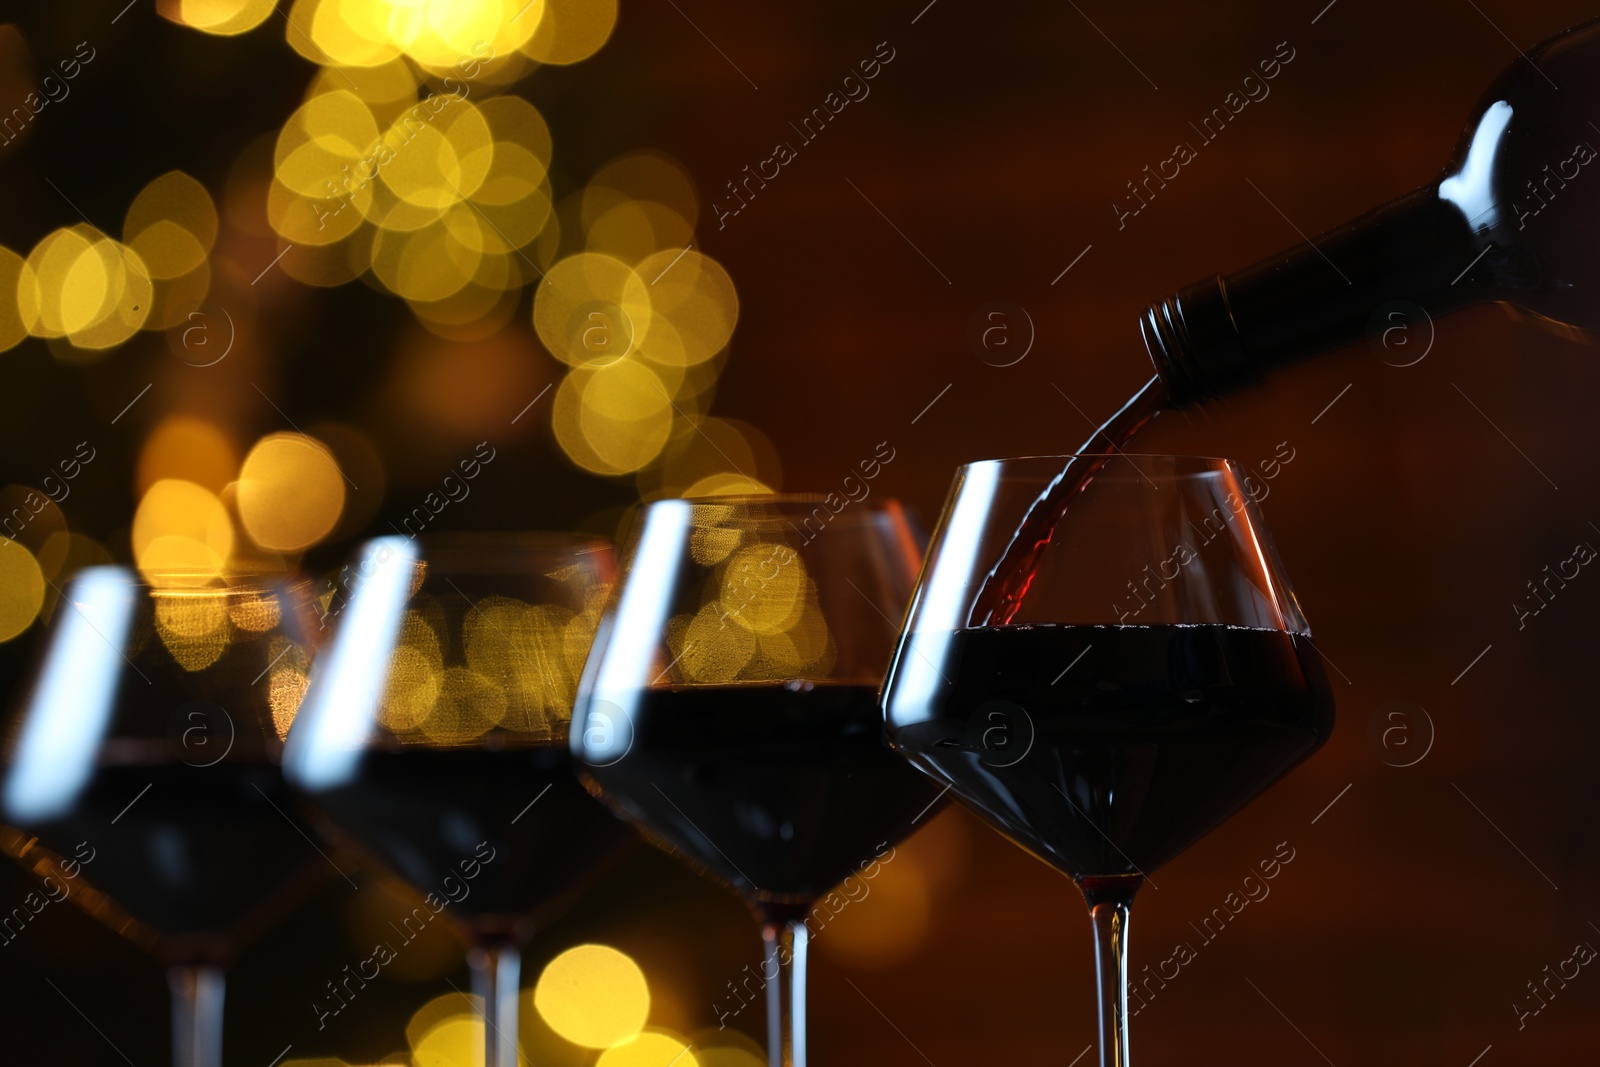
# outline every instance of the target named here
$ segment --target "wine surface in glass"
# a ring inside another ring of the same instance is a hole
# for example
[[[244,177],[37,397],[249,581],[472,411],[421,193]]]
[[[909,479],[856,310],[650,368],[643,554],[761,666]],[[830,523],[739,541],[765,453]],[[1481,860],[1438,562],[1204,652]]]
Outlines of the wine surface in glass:
[[[1076,879],[1149,873],[1205,835],[1318,748],[1332,731],[1333,702],[1326,676],[1305,638],[1280,631],[1203,623],[1199,625],[1027,625],[956,631],[940,671],[949,681],[930,706],[893,706],[887,708],[892,739],[913,761],[953,784],[965,800],[1019,845]]]
[[[324,862],[293,818],[294,807],[276,761],[248,758],[243,742],[225,759],[206,767],[162,760],[101,763],[66,813],[23,829],[36,836],[43,848],[67,858],[83,841],[93,849],[93,860],[84,867],[85,880],[129,916],[156,933],[170,937],[201,937],[234,933],[274,910],[297,886],[320,876]]]
[[[565,737],[544,744],[436,749],[402,744],[365,751],[350,782],[308,796],[333,824],[334,837],[345,836],[423,894],[433,893],[478,933],[499,933],[544,908],[564,901],[621,857],[636,835],[585,790],[576,775]]]
[[[661,687],[643,690],[632,713],[633,745],[624,757],[612,765],[587,769],[622,812],[741,891],[766,901],[802,902],[816,899],[880,854],[882,845],[904,838],[938,794],[936,786],[889,748],[884,738],[875,684],[792,682]]]

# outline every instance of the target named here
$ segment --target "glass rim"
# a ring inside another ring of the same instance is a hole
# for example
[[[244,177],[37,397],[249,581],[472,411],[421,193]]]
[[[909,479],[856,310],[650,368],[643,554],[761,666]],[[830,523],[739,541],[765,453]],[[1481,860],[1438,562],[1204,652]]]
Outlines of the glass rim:
[[[765,494],[737,494],[717,496],[682,497],[666,497],[641,503],[639,510],[643,512],[675,505],[685,505],[693,509],[721,507],[769,506],[776,512],[768,517],[757,514],[748,516],[753,522],[776,521],[798,514],[809,516],[819,507],[828,509],[831,523],[843,520],[854,522],[881,520],[885,516],[904,515],[905,506],[898,497],[882,495],[874,499],[871,494],[856,500],[840,492],[795,491]],[[826,502],[832,496],[844,501],[836,512]]]
[[[379,545],[399,540],[420,545],[420,556],[425,559],[437,553],[453,554],[475,549],[491,552],[508,551],[556,551],[613,550],[613,541],[604,535],[578,531],[538,530],[485,530],[481,531],[455,531],[409,536],[390,534],[363,539],[358,545],[354,554],[360,558]]]
[[[643,507],[669,503],[687,503],[693,505],[702,505],[776,503],[782,504],[793,503],[823,502],[829,494],[821,491],[801,491],[797,490],[766,493],[750,493],[692,496],[664,497],[642,502]]]
[[[546,573],[550,567],[572,564],[597,567],[605,574],[614,566],[618,548],[610,538],[597,534],[551,530],[490,530],[486,531],[454,531],[408,537],[395,534],[381,535],[359,541],[345,558],[344,568],[364,572],[370,561],[384,562],[395,547],[408,546],[412,566],[419,568],[436,567],[460,576],[509,575],[526,576]]]
[[[956,469],[957,473],[965,473],[981,467],[1003,467],[1013,464],[1042,464],[1049,463],[1061,466],[1073,460],[1107,458],[1112,459],[1181,461],[1197,468],[1209,469],[1238,468],[1238,461],[1230,457],[1183,453],[1131,452],[1118,450],[1112,453],[1098,452],[1080,452],[1056,454],[1041,454],[973,460],[960,464]]]
[[[113,562],[97,564],[79,569],[61,586],[64,596],[84,577],[98,574],[117,575],[129,589],[157,597],[259,598],[265,596],[275,596],[303,587],[309,588],[315,585],[311,577],[295,570],[227,573],[171,568],[147,572],[130,563]],[[223,584],[184,584],[174,579]]]

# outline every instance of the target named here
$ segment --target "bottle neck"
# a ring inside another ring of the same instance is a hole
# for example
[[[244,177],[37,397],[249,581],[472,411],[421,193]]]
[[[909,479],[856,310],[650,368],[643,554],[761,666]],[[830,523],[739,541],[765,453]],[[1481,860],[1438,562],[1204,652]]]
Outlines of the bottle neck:
[[[1387,316],[1396,310],[1406,317],[1437,316],[1493,298],[1483,265],[1474,261],[1482,249],[1460,211],[1430,185],[1395,200],[1309,242],[1233,274],[1201,281],[1146,309],[1140,328],[1157,372],[1167,385],[1171,406],[1183,407],[1254,384],[1275,368],[1355,342],[1394,323]]]

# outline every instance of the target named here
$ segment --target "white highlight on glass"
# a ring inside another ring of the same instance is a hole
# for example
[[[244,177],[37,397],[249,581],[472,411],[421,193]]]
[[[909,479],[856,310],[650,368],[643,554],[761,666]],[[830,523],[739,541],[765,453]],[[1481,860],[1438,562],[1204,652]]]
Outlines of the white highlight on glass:
[[[1500,143],[1512,117],[1513,109],[1507,101],[1497,101],[1485,111],[1471,140],[1466,159],[1458,172],[1439,184],[1439,197],[1454,203],[1462,211],[1466,221],[1475,231],[1487,230],[1497,223],[1499,216],[1493,189],[1493,171]]]
[[[140,591],[135,575],[125,567],[88,567],[76,577],[58,611],[59,622],[49,641],[47,656],[23,719],[12,772],[6,784],[4,803],[7,820],[28,825],[67,814],[92,775],[102,739],[110,722],[124,662],[122,655]]]
[[[900,727],[926,719],[939,677],[938,666],[943,663],[956,630],[966,628],[971,606],[969,576],[980,570],[975,565],[999,479],[1000,463],[991,461],[967,465],[939,546],[937,560],[930,560],[926,570],[928,576],[909,615],[911,629],[899,658],[914,656],[936,667],[935,671],[913,670],[900,673],[894,703],[894,725]]]
[[[585,723],[574,722],[571,736],[582,741],[585,761],[602,764],[617,754],[614,750],[631,742],[631,731],[622,724],[605,724],[606,729],[591,729],[586,717],[602,702],[608,702],[626,716],[642,688],[651,685],[661,638],[661,628],[676,586],[682,550],[688,539],[693,506],[686,501],[661,501],[648,507],[629,574],[647,576],[647,580],[626,580],[610,629],[603,642],[597,639],[595,647],[602,649],[592,692],[578,703],[585,709]]]
[[[410,539],[395,536],[376,539],[367,545],[359,568],[360,574],[330,651],[319,661],[284,751],[285,775],[302,788],[321,790],[341,785],[350,779],[380,711],[387,684],[391,657],[403,620],[417,566],[416,546]]]

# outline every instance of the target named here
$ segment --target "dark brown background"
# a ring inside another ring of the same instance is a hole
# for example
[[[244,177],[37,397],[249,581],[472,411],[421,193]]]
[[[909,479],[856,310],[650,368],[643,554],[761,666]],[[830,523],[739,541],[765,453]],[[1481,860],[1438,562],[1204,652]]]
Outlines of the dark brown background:
[[[558,166],[578,180],[617,151],[653,145],[682,159],[708,199],[747,162],[753,164],[882,40],[897,53],[872,86],[721,232],[704,219],[701,246],[730,268],[744,307],[714,411],[759,425],[780,449],[787,488],[829,489],[883,440],[898,453],[876,485],[933,518],[957,462],[1068,449],[1148,373],[1133,322],[1143,304],[1211,271],[1241,266],[1434,178],[1478,93],[1521,49],[1594,12],[1584,3],[1179,3],[750,5],[700,0],[629,0],[613,41],[594,60],[521,83],[555,128]],[[1139,447],[1266,459],[1282,441],[1296,451],[1263,505],[1338,687],[1339,731],[1316,758],[1157,877],[1137,902],[1134,965],[1157,962],[1283,841],[1297,858],[1134,1022],[1138,1063],[1441,1064],[1579,1063],[1594,1046],[1600,978],[1584,971],[1520,1032],[1511,1004],[1580,940],[1599,945],[1594,637],[1600,578],[1583,574],[1521,632],[1511,606],[1527,581],[1598,533],[1594,351],[1482,308],[1440,322],[1428,358],[1405,369],[1355,348],[1192,417],[1162,417]],[[813,978],[814,1063],[1070,1062],[1093,1040],[1091,941],[1080,898],[1068,883],[958,812],[905,852],[936,878],[926,932],[912,954],[876,970],[820,950]],[[145,180],[178,166],[219,190],[237,153],[293,109],[311,69],[287,50],[278,18],[238,41],[208,39],[159,21],[143,0],[113,27],[118,0],[15,14],[41,61],[88,37],[102,54],[23,147],[0,157],[0,241],[19,249],[78,217],[44,178],[109,229]],[[281,332],[243,376],[197,386],[159,337],[134,342],[95,367],[63,368],[35,341],[3,356],[0,437],[8,481],[30,481],[86,436],[105,447],[78,485],[73,522],[114,543],[133,506],[131,468],[144,432],[183,405],[219,412],[244,438],[285,427],[247,386],[256,379],[298,424],[373,416],[407,314],[400,302],[353,286],[327,293],[282,283],[261,299]],[[165,986],[157,966],[69,907],[54,907],[0,957],[0,1031],[20,1062],[119,1063],[123,1060],[45,980],[56,983],[134,1064],[165,1058]],[[319,1035],[306,1005],[330,974],[363,954],[347,930],[356,902],[338,881],[242,961],[229,995],[229,1063],[264,1065],[280,1050],[373,1058],[399,1047],[410,1010],[466,978],[441,940],[439,978],[382,984]],[[686,1031],[714,1022],[708,1005],[758,948],[740,904],[653,853],[642,857],[534,945],[528,969],[573,942],[602,938],[644,961],[659,994],[655,1021]],[[632,492],[569,473],[541,428],[508,445],[494,485],[449,516],[456,526],[563,526]],[[1284,40],[1297,56],[1235,122],[1119,233],[1110,204]],[[968,342],[972,317],[997,298],[1025,307],[1038,335],[1021,363],[991,367]],[[386,508],[404,510],[448,462],[390,462]],[[22,898],[29,880],[0,867],[0,903]],[[146,380],[153,393],[115,428],[108,421]],[[1387,749],[1373,740],[1373,720],[1410,725]],[[1392,701],[1410,701],[1409,720],[1384,720]]]

